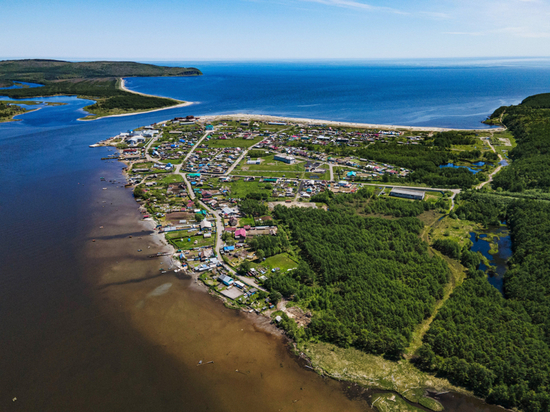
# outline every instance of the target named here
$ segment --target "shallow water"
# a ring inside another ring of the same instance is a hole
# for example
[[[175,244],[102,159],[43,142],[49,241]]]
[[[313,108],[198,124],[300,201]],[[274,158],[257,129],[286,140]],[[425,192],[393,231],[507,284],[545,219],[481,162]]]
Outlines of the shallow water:
[[[510,236],[507,228],[499,227],[501,228],[492,228],[479,233],[479,239],[476,240],[476,232],[470,232],[470,239],[473,243],[471,250],[475,252],[481,252],[489,261],[492,267],[488,267],[483,263],[481,263],[479,269],[486,272],[489,269],[491,273],[488,277],[489,282],[503,294],[503,278],[507,268],[507,261],[512,255],[512,245]],[[487,240],[496,240],[498,245],[498,252],[494,254],[489,253],[491,243]]]

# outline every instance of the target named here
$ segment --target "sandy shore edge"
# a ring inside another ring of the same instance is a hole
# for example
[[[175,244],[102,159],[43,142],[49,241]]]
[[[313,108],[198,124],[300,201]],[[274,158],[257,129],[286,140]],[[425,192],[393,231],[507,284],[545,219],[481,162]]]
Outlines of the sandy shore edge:
[[[276,122],[287,122],[309,125],[323,125],[339,127],[364,128],[391,130],[420,131],[437,131],[435,132],[452,131],[486,132],[490,131],[495,132],[504,131],[505,129],[501,127],[490,128],[486,129],[466,129],[452,128],[430,127],[422,127],[394,125],[374,124],[354,122],[347,122],[330,120],[286,117],[278,116],[245,114],[241,112],[236,114],[212,115],[200,116],[200,122],[208,122],[225,119],[230,120],[236,120]]]
[[[195,103],[191,102],[181,101],[177,99],[171,99],[173,100],[182,102],[179,104],[162,108],[145,111],[135,112],[120,114],[104,116],[99,117],[92,119],[82,118],[76,120],[80,121],[91,121],[108,118],[132,116],[136,115],[145,114],[167,110],[172,109],[189,106]],[[149,97],[161,97],[157,96],[129,90],[125,85],[125,79],[120,77],[119,89],[127,92]]]

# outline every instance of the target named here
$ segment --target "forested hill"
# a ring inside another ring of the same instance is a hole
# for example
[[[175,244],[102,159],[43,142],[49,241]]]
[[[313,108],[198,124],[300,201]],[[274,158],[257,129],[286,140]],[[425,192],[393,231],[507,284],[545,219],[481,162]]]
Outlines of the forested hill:
[[[95,104],[83,108],[92,114],[91,118],[117,114],[131,113],[171,107],[183,102],[177,100],[137,94],[122,90],[120,86],[120,79],[124,77],[197,76],[202,74],[200,70],[195,68],[173,67],[160,66],[130,62],[111,62],[107,61],[87,62],[70,62],[54,60],[16,60],[0,61],[0,87],[10,86],[18,82],[39,83],[42,87],[22,87],[0,90],[0,96],[7,96],[13,99],[25,99],[45,96],[66,95],[73,95],[97,101]]]
[[[513,242],[513,254],[504,277],[503,295],[490,285],[484,273],[477,270],[477,264],[465,263],[468,268],[468,277],[453,293],[434,319],[418,353],[420,366],[445,376],[454,383],[466,386],[491,402],[529,412],[550,411],[550,203],[547,199],[550,184],[550,94],[529,97],[520,105],[500,108],[492,115],[492,119],[501,119],[515,138],[517,145],[509,154],[513,162],[494,177],[492,186],[496,191],[485,190],[462,193],[456,200],[459,206],[456,212],[460,220],[466,219],[489,225],[505,220],[508,224]],[[524,198],[536,199],[527,202]]]
[[[0,61],[0,82],[7,84],[16,81],[21,81],[35,83],[42,83],[50,81],[74,79],[87,79],[115,77],[173,76],[194,76],[203,74],[196,68],[158,66],[133,62],[98,61],[90,62],[71,62],[56,60],[27,59],[25,60],[10,60]]]
[[[545,93],[541,94],[530,96],[523,100],[521,104],[523,106],[527,106],[537,108],[550,108],[550,93]]]
[[[502,117],[502,122],[514,136],[518,145],[508,154],[514,162],[495,177],[493,186],[500,187],[504,190],[514,192],[522,192],[526,190],[542,190],[547,191],[550,187],[550,94],[540,94],[526,98],[520,105],[499,108],[491,115],[491,119],[498,119]]]

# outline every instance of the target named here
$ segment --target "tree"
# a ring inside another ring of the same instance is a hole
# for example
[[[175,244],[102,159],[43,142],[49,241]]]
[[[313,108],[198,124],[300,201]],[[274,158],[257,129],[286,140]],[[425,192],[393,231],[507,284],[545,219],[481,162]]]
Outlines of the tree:
[[[251,262],[247,260],[244,260],[238,268],[238,273],[241,274],[246,274],[250,271],[251,267]]]
[[[275,290],[274,290],[270,292],[269,296],[269,300],[275,305],[282,299],[282,294],[279,292]]]
[[[255,216],[257,217],[268,213],[268,207],[262,203],[257,200],[253,199],[245,199],[238,205],[242,213],[248,216]]]

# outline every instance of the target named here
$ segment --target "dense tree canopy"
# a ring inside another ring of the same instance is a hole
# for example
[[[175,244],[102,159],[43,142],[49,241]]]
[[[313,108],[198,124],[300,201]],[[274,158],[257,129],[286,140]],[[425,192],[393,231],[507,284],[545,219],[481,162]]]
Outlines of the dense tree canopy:
[[[452,142],[453,138],[442,138],[435,141],[444,146],[434,146],[434,141],[428,141],[421,145],[404,145],[380,143],[370,145],[357,152],[360,157],[376,161],[388,163],[414,170],[407,178],[410,182],[423,183],[435,187],[452,187],[469,188],[479,182],[479,177],[465,168],[440,168],[439,166],[460,160],[476,160],[482,153],[478,150],[474,153],[467,151],[460,152],[448,150],[445,146],[448,142]]]
[[[435,318],[418,353],[420,366],[444,374],[456,383],[470,388],[490,401],[506,406],[534,412],[550,410],[550,269],[550,202],[545,200],[529,201],[514,199],[509,192],[504,197],[498,193],[466,192],[461,194],[456,212],[459,218],[472,220],[487,225],[500,224],[499,221],[507,220],[513,244],[513,255],[504,278],[504,296],[488,283],[484,273],[476,270],[479,260],[472,252],[462,252],[461,261],[468,269],[468,277],[454,292]],[[494,178],[495,186],[511,191],[520,191],[526,189],[549,189],[550,156],[550,138],[549,109],[536,109],[543,106],[540,99],[532,99],[531,104],[498,109],[493,115],[494,119],[504,115],[504,121],[518,141],[518,146],[510,154],[514,162]],[[453,248],[440,242],[439,248],[452,252]]]
[[[243,214],[249,216],[253,216],[257,217],[265,215],[268,211],[268,206],[259,201],[254,199],[245,199],[239,203],[239,208]]]
[[[493,186],[514,192],[520,192],[527,189],[550,189],[550,141],[550,108],[536,108],[529,102],[539,102],[542,106],[542,97],[532,100],[528,98],[521,105],[502,108],[495,112],[492,117],[498,117],[504,113],[503,122],[513,134],[517,142],[517,146],[509,153],[513,163],[494,178]]]
[[[444,284],[448,281],[449,271],[444,261],[436,257],[430,257],[427,251],[427,245],[417,237],[424,225],[416,218],[404,218],[393,220],[367,218],[331,210],[288,208],[277,206],[274,211],[275,217],[290,228],[293,240],[301,252],[302,261],[296,270],[268,278],[267,285],[269,289],[279,291],[284,297],[293,299],[315,313],[306,334],[343,346],[353,345],[368,352],[397,356],[405,349],[415,326],[432,313],[436,301],[442,297]]]

